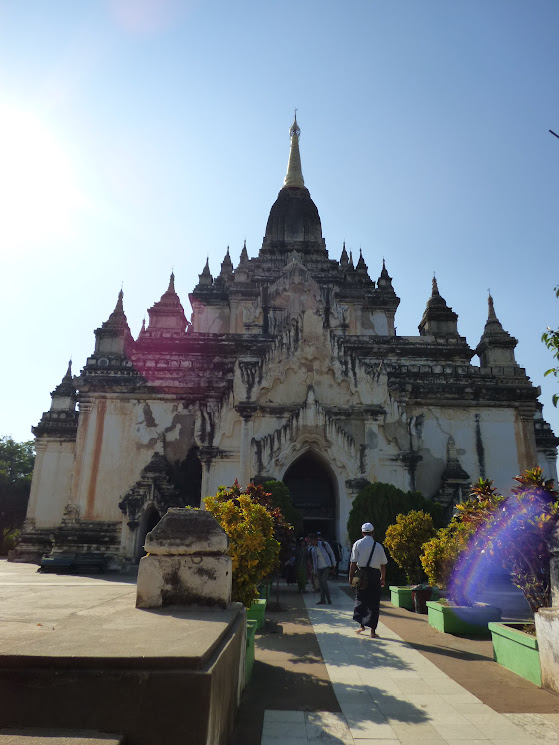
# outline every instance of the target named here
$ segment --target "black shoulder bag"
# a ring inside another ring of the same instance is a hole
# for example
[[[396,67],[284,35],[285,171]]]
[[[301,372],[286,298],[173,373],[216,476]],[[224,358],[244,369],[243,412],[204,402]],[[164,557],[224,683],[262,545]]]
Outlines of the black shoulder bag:
[[[352,580],[352,586],[357,590],[365,590],[368,586],[368,571],[369,567],[376,545],[376,540],[374,540],[373,548],[372,549],[368,560],[366,566],[362,567],[358,566],[355,572],[354,576]]]

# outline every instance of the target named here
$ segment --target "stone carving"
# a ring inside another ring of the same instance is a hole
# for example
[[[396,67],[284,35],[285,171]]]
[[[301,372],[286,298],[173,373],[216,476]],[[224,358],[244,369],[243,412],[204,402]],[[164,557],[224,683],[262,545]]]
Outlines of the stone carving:
[[[161,515],[170,507],[184,506],[184,500],[170,479],[169,466],[162,454],[155,453],[143,470],[141,477],[119,502],[119,508],[127,518],[128,526],[132,531],[138,527],[138,518],[147,502],[153,504]]]
[[[146,538],[145,548],[148,553],[140,562],[137,585],[137,608],[154,608],[171,605],[189,606],[196,605],[226,607],[231,600],[232,574],[232,559],[227,554],[229,539],[212,515],[206,511],[175,508],[171,508]]]

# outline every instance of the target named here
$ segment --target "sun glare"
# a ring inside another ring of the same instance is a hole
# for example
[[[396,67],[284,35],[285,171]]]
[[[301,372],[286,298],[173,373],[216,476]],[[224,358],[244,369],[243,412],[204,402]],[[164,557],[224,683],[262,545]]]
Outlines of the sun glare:
[[[68,232],[71,225],[72,214],[79,205],[80,199],[70,157],[62,144],[31,114],[0,104],[0,247],[4,254],[23,245],[62,236]]]

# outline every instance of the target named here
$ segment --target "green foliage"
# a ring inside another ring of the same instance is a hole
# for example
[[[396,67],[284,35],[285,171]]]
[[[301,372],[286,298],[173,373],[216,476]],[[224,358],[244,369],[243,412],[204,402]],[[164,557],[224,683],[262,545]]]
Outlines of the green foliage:
[[[26,514],[34,462],[34,443],[31,441],[19,443],[14,441],[10,436],[0,437],[0,536],[7,529],[17,529],[21,527]]]
[[[301,535],[303,527],[303,517],[299,510],[297,510],[293,504],[288,487],[281,481],[272,480],[266,482],[262,485],[264,492],[269,493],[271,502],[274,507],[280,510],[286,523],[290,524],[293,528],[293,533],[297,536]]]
[[[430,584],[445,589],[450,587],[454,570],[460,556],[464,551],[472,534],[463,524],[452,523],[448,526],[439,530],[436,536],[424,544],[420,560],[428,580]]]
[[[492,481],[482,479],[472,485],[469,500],[457,505],[455,514],[449,525],[438,530],[436,535],[424,545],[420,560],[430,584],[447,589],[452,600],[461,606],[468,604],[462,577],[455,572],[455,568],[478,532],[483,530],[491,516],[498,510],[503,498],[497,494]]]
[[[205,507],[218,521],[229,537],[230,541],[229,552],[232,558],[232,600],[241,602],[248,608],[258,595],[257,587],[273,570],[277,564],[281,546],[274,536],[274,532],[282,522],[278,515],[279,511],[271,507],[271,512],[259,500],[269,503],[269,496],[263,489],[252,484],[243,490],[237,482],[231,487],[219,487],[216,497],[206,497],[204,501]]]
[[[349,516],[347,526],[349,538],[352,543],[361,537],[361,525],[365,522],[372,522],[375,528],[375,538],[383,544],[388,526],[395,523],[397,515],[406,514],[413,510],[422,510],[432,516],[435,526],[443,525],[442,511],[439,505],[424,498],[420,492],[405,492],[388,483],[376,482],[362,489],[354,500]]]
[[[521,589],[532,611],[536,612],[541,607],[548,607],[551,603],[550,556],[549,543],[559,521],[559,495],[552,480],[544,480],[542,469],[538,467],[525,471],[515,478],[517,485],[503,502],[501,510],[493,516],[481,537],[475,549],[488,551],[490,555],[498,556],[504,568],[508,570],[514,583]]]
[[[20,534],[20,530],[14,529],[6,528],[2,531],[2,535],[0,539],[0,555],[7,555],[10,550],[14,549],[17,543],[17,540]]]
[[[555,330],[548,327],[546,332],[543,333],[541,337],[542,341],[551,352],[555,359],[559,360],[559,329]],[[556,378],[559,377],[559,366],[557,367],[552,367],[545,372],[545,375],[554,375]],[[554,394],[552,397],[553,405],[556,406],[559,400],[559,394]],[[554,289],[556,295],[559,299],[559,286]]]
[[[397,515],[395,524],[390,525],[387,529],[384,544],[399,567],[405,571],[408,584],[419,584],[423,578],[422,566],[419,558],[424,544],[435,535],[435,529],[431,515],[423,511],[413,510],[406,515],[402,514]]]

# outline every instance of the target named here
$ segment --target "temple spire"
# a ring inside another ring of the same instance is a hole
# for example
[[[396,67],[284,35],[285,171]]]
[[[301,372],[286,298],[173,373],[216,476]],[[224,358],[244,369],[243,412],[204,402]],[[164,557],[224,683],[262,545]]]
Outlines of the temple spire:
[[[123,304],[123,292],[122,287],[118,293],[118,297],[117,302],[115,306],[114,313],[124,313]]]
[[[340,259],[340,265],[344,267],[347,267],[349,263],[349,260],[347,252],[346,247],[345,241],[343,241],[343,247]]]
[[[488,298],[488,321],[498,321],[494,308],[494,302],[491,294],[489,291]]]
[[[439,291],[437,282],[435,274],[433,275],[432,284],[432,297],[436,297],[435,296],[440,294]]]
[[[294,121],[290,129],[291,144],[287,170],[287,173],[284,180],[284,187],[288,187],[304,188],[304,181],[302,172],[299,145],[300,130],[296,118],[296,109],[295,114]]]

